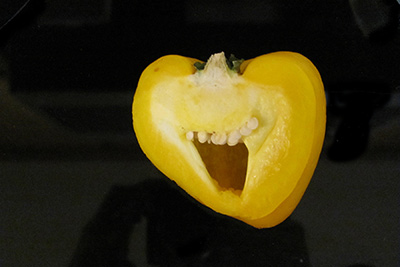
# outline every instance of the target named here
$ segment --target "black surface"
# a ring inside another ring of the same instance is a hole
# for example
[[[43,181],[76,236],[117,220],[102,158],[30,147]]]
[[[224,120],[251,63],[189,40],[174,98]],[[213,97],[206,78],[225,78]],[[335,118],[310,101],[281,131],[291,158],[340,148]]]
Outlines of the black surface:
[[[70,266],[135,266],[128,258],[130,238],[136,224],[145,216],[147,223],[147,260],[149,264],[160,266],[310,266],[303,230],[300,224],[289,219],[275,228],[260,230],[228,217],[217,214],[196,203],[187,195],[177,193],[179,189],[166,180],[149,180],[131,187],[114,187],[109,193],[97,214],[85,228]]]
[[[104,11],[100,8],[103,1],[83,1],[81,5],[89,5],[98,12],[111,13],[106,21],[99,15],[97,24],[96,17],[74,2],[61,1],[49,2],[45,5],[47,9],[36,11],[36,20],[27,25],[15,28],[21,34],[14,34],[5,49],[9,57],[12,91],[37,90],[63,91],[67,90],[90,91],[131,90],[135,87],[139,74],[151,62],[157,58],[166,54],[179,54],[206,60],[210,54],[222,51],[246,59],[270,52],[284,50],[294,51],[304,54],[315,63],[327,84],[341,81],[386,82],[393,88],[399,84],[397,59],[400,54],[398,23],[398,5],[396,1],[369,0],[387,8],[390,12],[373,13],[359,5],[351,6],[347,0],[333,1],[268,1],[269,10],[264,13],[272,19],[246,22],[239,10],[227,9],[232,5],[238,9],[260,3],[256,1],[247,4],[234,1],[223,1],[219,4],[208,0],[200,10],[195,1],[113,1],[110,7],[104,6]],[[374,20],[386,22],[369,35],[363,34],[363,28],[367,22],[374,24]],[[68,20],[53,20],[57,15],[56,9],[64,17],[74,17],[73,24]],[[217,18],[224,15],[233,18],[226,21]],[[209,18],[205,15],[212,12],[219,15]],[[75,9],[67,9],[71,3],[75,5]],[[85,18],[92,15],[91,23]],[[202,16],[209,19],[203,21]]]
[[[147,248],[140,256],[150,263],[171,266],[228,266],[309,266],[313,261],[330,267],[332,261],[355,266],[377,266],[376,262],[395,262],[399,254],[394,248],[398,243],[398,179],[399,135],[400,41],[399,4],[394,0],[341,0],[197,1],[193,0],[179,1],[105,1],[101,0],[13,1],[0,1],[0,153],[1,207],[0,236],[7,244],[0,253],[0,267],[7,263],[34,262],[39,266],[54,266],[61,256],[73,266],[99,266],[99,261],[110,266],[130,266],[137,263],[128,258],[132,233],[145,217]],[[290,219],[273,229],[257,230],[240,222],[218,215],[195,203],[168,182],[155,181],[137,182],[155,172],[136,143],[132,129],[130,104],[140,73],[149,63],[166,54],[178,54],[206,60],[212,53],[224,51],[246,59],[270,52],[284,50],[296,51],[311,59],[320,72],[327,92],[327,135],[316,174],[295,216],[301,220]],[[126,94],[128,102],[118,103],[97,100],[96,94]],[[119,178],[129,185],[110,188]],[[65,96],[65,100],[56,97],[57,103],[50,102],[52,94]],[[78,101],[80,96],[85,96],[86,101]]]

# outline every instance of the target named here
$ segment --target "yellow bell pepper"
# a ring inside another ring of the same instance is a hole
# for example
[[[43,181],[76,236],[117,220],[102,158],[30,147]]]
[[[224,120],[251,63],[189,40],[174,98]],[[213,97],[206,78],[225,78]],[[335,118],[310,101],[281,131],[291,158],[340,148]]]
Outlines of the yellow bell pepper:
[[[272,227],[284,221],[293,211],[302,197],[310,181],[319,158],[325,134],[326,108],[324,89],[319,72],[309,60],[300,54],[291,52],[277,52],[264,55],[243,62],[235,59],[227,60],[223,52],[211,56],[207,62],[203,63],[196,59],[173,55],[164,56],[149,65],[142,73],[135,93],[132,110],[134,130],[141,148],[154,165],[195,199],[217,212],[236,218],[258,228]]]

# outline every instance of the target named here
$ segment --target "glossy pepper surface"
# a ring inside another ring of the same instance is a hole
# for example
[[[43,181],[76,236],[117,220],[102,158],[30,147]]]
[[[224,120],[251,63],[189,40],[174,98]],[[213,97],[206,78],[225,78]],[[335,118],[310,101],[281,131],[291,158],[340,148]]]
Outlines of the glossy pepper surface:
[[[138,142],[145,154],[157,168],[194,198],[216,212],[236,218],[258,228],[272,227],[284,221],[293,211],[301,199],[310,181],[318,161],[325,135],[326,107],[324,89],[320,74],[312,63],[301,54],[290,52],[275,52],[244,61],[233,59],[227,60],[224,53],[213,54],[205,64],[196,59],[175,55],[164,56],[151,64],[142,72],[135,94],[132,111],[134,128]]]

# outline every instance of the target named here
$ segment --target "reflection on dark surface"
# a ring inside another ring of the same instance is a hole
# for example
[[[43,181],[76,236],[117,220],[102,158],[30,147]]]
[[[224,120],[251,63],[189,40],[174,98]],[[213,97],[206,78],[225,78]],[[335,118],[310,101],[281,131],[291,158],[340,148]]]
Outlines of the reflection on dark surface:
[[[147,260],[149,264],[165,266],[310,266],[302,227],[297,223],[289,219],[274,228],[259,230],[233,219],[219,215],[205,208],[185,195],[178,192],[169,182],[162,180],[150,180],[130,187],[114,187],[108,195],[97,214],[87,225],[84,230],[74,257],[70,266],[135,266],[133,262],[128,262],[128,248],[131,234],[136,224],[145,216],[147,223]]]
[[[328,86],[329,100],[328,111],[333,115],[340,117],[341,121],[335,133],[334,142],[328,150],[328,155],[330,159],[337,161],[351,160],[360,156],[365,150],[368,143],[370,128],[370,121],[375,111],[383,107],[390,100],[390,88],[387,84],[380,82],[343,82]]]

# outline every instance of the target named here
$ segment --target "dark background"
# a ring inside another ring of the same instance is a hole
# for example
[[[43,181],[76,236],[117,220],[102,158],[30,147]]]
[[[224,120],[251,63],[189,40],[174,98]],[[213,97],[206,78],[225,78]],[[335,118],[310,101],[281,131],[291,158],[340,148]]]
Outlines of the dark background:
[[[0,213],[0,266],[91,266],[102,266],[98,262],[108,262],[108,266],[151,265],[190,266],[220,266],[250,262],[255,266],[316,266],[350,266],[356,264],[371,266],[398,266],[399,176],[400,39],[399,4],[394,0],[337,0],[199,1],[191,0],[169,1],[84,0],[24,1],[0,0]],[[273,229],[258,231],[213,213],[193,202],[156,170],[139,150],[132,128],[131,104],[136,84],[143,69],[154,60],[166,54],[178,54],[205,60],[213,53],[224,51],[246,59],[266,53],[283,50],[299,52],[309,58],[319,69],[326,88],[328,108],[327,134],[319,165],[302,202],[288,221]],[[169,206],[179,211],[175,214],[163,213]],[[159,199],[152,194],[153,188],[159,191]]]

